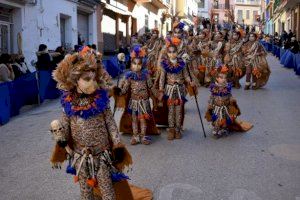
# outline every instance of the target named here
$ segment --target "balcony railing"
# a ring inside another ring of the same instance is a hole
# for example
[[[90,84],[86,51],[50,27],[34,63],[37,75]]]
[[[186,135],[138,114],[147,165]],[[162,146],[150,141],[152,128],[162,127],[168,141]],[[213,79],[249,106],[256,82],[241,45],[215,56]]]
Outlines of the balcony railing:
[[[232,9],[235,7],[233,5],[225,4],[214,4],[213,7],[213,9],[222,9],[220,10],[225,9]]]
[[[261,5],[261,0],[236,0],[235,3],[237,4],[252,5]]]

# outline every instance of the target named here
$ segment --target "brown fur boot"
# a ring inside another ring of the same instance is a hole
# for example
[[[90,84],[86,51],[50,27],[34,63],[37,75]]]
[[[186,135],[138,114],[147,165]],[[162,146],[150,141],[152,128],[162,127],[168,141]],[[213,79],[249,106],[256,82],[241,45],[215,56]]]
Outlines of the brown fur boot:
[[[181,139],[182,137],[181,131],[180,128],[176,130],[175,133],[175,139]]]
[[[173,128],[169,128],[168,131],[168,138],[167,136],[168,140],[173,140],[175,136],[175,129]]]

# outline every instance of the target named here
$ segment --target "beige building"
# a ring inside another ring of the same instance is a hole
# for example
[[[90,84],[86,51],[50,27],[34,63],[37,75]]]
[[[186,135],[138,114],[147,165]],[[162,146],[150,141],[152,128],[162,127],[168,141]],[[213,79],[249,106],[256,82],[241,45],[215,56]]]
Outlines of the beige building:
[[[193,15],[198,15],[198,1],[196,0],[177,0],[176,3],[176,13],[180,13],[179,14],[178,16],[184,20],[187,24],[193,24]]]
[[[259,19],[261,14],[261,0],[235,0],[235,19],[238,24],[243,25],[247,25],[253,27],[255,26],[257,31],[259,29],[259,25],[260,25],[257,19]]]

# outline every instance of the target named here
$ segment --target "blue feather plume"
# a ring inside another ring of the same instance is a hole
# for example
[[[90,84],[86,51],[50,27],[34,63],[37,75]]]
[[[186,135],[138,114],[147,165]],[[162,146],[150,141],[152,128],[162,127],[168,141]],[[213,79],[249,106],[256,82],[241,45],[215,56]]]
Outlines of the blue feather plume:
[[[118,182],[124,180],[130,180],[130,178],[123,173],[121,172],[115,172],[111,174],[111,178],[113,182]]]

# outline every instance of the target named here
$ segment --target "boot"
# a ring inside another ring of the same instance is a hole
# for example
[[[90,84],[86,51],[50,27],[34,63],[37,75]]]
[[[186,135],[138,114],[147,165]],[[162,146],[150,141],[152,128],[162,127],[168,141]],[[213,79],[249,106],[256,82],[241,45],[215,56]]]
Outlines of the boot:
[[[178,128],[177,130],[176,128],[175,135],[175,139],[181,139],[182,136],[180,128]]]
[[[142,142],[141,143],[145,145],[147,145],[151,144],[151,138],[147,136],[143,136],[145,137],[142,137]]]
[[[239,82],[240,81],[236,81],[234,85],[234,86],[236,89],[240,89],[241,87],[241,86]]]
[[[175,129],[173,128],[169,128],[168,131],[168,135],[167,139],[169,140],[173,140],[175,136]]]
[[[139,137],[137,136],[132,136],[131,141],[131,145],[135,145],[139,143],[140,141]]]
[[[249,90],[250,89],[250,85],[245,85],[244,90]]]
[[[258,89],[257,85],[255,84],[253,84],[251,89],[254,90]]]
[[[251,83],[250,82],[246,82],[246,84],[244,88],[244,90],[249,90],[251,85]]]

